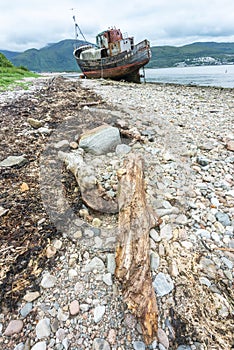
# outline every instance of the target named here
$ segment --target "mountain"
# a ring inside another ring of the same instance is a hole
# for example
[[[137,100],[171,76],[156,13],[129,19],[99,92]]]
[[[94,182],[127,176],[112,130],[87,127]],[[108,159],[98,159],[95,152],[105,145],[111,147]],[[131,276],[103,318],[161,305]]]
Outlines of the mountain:
[[[158,68],[178,66],[178,65],[183,66],[205,65],[224,64],[234,64],[234,43],[227,43],[205,42],[197,42],[192,44],[186,45],[180,47],[168,46],[156,46],[152,47],[152,57],[147,67],[150,68]]]
[[[56,72],[73,71],[77,71],[78,67],[75,60],[73,56],[73,51],[75,46],[79,46],[84,44],[86,42],[78,40],[69,39],[58,42],[50,44],[38,50],[36,49],[30,49],[20,53],[15,54],[5,50],[5,55],[14,65],[19,66],[26,66],[29,70],[39,72],[46,72],[51,71]]]
[[[179,47],[169,46],[152,46],[152,57],[147,67],[150,68],[156,68],[193,65],[234,64],[234,43],[199,42]],[[56,43],[50,44],[38,50],[36,49],[30,49],[22,53],[0,50],[15,66],[24,66],[33,71],[42,72],[51,71],[55,72],[72,71],[80,71],[73,56],[73,51],[75,46],[79,46],[85,43],[84,41],[76,41],[72,39],[68,39]]]

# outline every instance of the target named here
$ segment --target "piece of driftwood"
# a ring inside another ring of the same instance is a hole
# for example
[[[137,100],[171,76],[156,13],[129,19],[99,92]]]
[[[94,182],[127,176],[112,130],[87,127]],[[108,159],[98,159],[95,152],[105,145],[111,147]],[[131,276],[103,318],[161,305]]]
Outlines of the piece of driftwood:
[[[112,198],[107,198],[106,194],[104,190],[97,180],[94,169],[90,166],[84,162],[82,151],[78,151],[73,153],[67,153],[59,151],[58,155],[60,159],[64,161],[67,166],[67,169],[71,171],[75,177],[80,189],[82,199],[87,206],[92,209],[104,213],[118,213],[118,205],[117,201]]]
[[[157,336],[158,313],[155,292],[152,285],[149,251],[149,230],[157,225],[157,219],[151,207],[147,205],[146,200],[143,169],[143,160],[141,156],[137,155],[132,155],[125,161],[125,168],[120,172],[119,205],[119,218],[118,239],[116,251],[116,266],[115,275],[122,285],[123,295],[124,300],[131,311],[138,319],[141,325],[145,343],[150,344]]]

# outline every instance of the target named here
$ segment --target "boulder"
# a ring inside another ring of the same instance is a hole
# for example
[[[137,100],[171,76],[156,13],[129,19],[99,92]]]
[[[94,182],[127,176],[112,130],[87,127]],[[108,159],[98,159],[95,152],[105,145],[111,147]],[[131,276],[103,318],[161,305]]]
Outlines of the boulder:
[[[120,135],[118,128],[113,127],[108,125],[103,125],[88,131],[82,134],[79,140],[79,147],[83,148],[86,152],[89,152],[93,154],[99,155],[114,151],[117,145],[121,144],[121,140]]]

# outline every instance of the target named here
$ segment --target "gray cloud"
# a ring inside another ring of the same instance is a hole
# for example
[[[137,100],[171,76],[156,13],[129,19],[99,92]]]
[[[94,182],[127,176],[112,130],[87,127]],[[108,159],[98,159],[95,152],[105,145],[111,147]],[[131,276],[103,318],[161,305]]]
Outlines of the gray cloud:
[[[74,24],[71,16],[74,14],[88,41],[94,41],[97,33],[111,26],[119,27],[122,31],[134,36],[137,41],[148,38],[152,45],[180,45],[198,41],[234,41],[234,23],[233,19],[234,5],[234,0],[155,0],[120,0],[116,1],[108,0],[91,0],[87,1],[75,0],[16,0],[1,0],[0,7],[0,49],[4,49],[22,51],[33,47],[40,48],[51,42],[56,42],[68,38],[74,38]]]

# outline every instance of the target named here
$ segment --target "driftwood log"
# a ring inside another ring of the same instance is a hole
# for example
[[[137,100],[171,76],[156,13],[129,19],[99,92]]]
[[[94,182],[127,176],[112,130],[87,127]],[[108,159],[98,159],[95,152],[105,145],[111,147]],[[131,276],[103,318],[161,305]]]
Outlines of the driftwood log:
[[[118,213],[118,206],[117,201],[111,198],[107,197],[105,191],[99,183],[95,175],[95,170],[83,160],[83,151],[79,150],[77,152],[71,153],[67,153],[59,151],[58,155],[61,160],[64,161],[67,166],[67,169],[71,171],[75,177],[80,189],[81,194],[83,202],[90,208],[96,211],[104,213]]]
[[[155,292],[152,285],[149,251],[149,230],[157,225],[157,219],[152,209],[147,205],[146,200],[143,170],[143,159],[138,155],[130,155],[125,164],[125,168],[121,170],[119,189],[119,218],[118,241],[116,251],[116,266],[115,275],[122,285],[123,297],[130,311],[137,317],[142,329],[145,343],[150,344],[157,336],[158,313]]]

